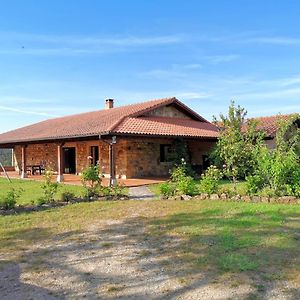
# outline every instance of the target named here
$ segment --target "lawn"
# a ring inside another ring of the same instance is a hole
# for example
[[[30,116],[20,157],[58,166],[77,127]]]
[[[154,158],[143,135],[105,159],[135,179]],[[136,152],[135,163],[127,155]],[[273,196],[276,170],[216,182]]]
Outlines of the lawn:
[[[4,178],[0,178],[0,198],[6,195],[8,191],[12,188],[21,189],[23,190],[22,195],[19,200],[17,204],[31,204],[43,195],[43,191],[41,187],[42,183],[37,181],[29,180],[12,179],[12,182],[10,183]],[[55,199],[60,199],[62,193],[67,191],[71,192],[75,194],[75,196],[79,196],[83,194],[83,188],[80,186],[69,185],[63,184],[59,184],[58,192]]]
[[[294,287],[288,292],[294,296],[300,286],[300,205],[260,204],[213,201],[155,201],[102,201],[90,203],[83,203],[36,212],[0,217],[0,251],[4,266],[9,261],[23,264],[24,271],[40,278],[44,278],[47,268],[51,269],[51,276],[60,270],[70,268],[67,258],[84,247],[84,253],[75,264],[88,263],[91,252],[96,258],[90,263],[95,264],[104,252],[110,257],[124,255],[116,250],[119,245],[123,250],[129,245],[133,245],[137,256],[133,262],[142,264],[144,258],[150,258],[152,265],[158,264],[168,278],[172,278],[187,290],[193,289],[196,283],[204,276],[209,284],[230,287],[237,290],[239,286],[249,285],[252,289],[245,299],[259,299],[266,297],[268,289],[287,282],[289,287]],[[56,252],[64,259],[63,266],[49,266]],[[98,278],[98,270],[92,268],[89,275]],[[78,284],[78,279],[74,278],[74,284]],[[126,280],[130,283],[130,274]],[[118,289],[110,286],[111,290]],[[31,262],[33,255],[35,260]]]

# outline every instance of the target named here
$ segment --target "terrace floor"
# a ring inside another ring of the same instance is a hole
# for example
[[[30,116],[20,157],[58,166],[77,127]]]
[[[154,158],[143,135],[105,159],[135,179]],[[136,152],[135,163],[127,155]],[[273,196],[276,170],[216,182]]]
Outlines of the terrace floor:
[[[166,181],[166,178],[132,178],[130,179],[118,179],[118,183],[127,187],[134,187],[147,185],[159,183]],[[68,174],[64,174],[64,183],[66,184],[77,185],[81,185],[81,180],[79,175]],[[25,180],[31,180],[42,181],[43,179],[43,175],[28,175],[28,178],[24,179]],[[6,172],[10,178],[19,179],[20,179],[20,176],[18,172],[14,171],[13,171]],[[103,178],[102,183],[104,186],[108,186],[109,182],[109,178]],[[0,171],[0,177],[5,177],[4,173]],[[56,179],[56,175],[52,177]]]

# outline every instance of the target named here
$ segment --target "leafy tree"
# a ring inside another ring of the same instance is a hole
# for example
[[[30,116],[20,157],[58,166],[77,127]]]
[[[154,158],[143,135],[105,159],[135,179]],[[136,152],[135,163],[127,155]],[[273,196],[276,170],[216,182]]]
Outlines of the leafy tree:
[[[3,165],[4,166],[11,166],[12,164],[12,150],[10,149],[0,149],[0,161]]]
[[[218,125],[220,129],[220,137],[213,152],[212,157],[216,165],[223,167],[223,172],[225,176],[235,183],[236,183],[239,178],[245,178],[245,176],[252,173],[255,168],[256,162],[255,157],[255,150],[262,144],[263,138],[263,134],[257,130],[257,124],[251,120],[246,123],[246,117],[247,113],[245,109],[240,106],[236,107],[234,101],[232,101],[229,108],[227,117],[221,113],[219,122],[215,117],[214,120]]]
[[[300,140],[300,131],[295,124],[295,120],[299,118],[299,115],[295,115],[287,120],[283,120],[279,121],[277,134],[276,135],[276,148],[270,151],[265,144],[258,147],[255,154],[256,162],[256,167],[252,175],[247,177],[247,185],[250,193],[256,193],[260,191],[266,191],[270,195],[291,195],[300,196],[300,159],[297,151]]]

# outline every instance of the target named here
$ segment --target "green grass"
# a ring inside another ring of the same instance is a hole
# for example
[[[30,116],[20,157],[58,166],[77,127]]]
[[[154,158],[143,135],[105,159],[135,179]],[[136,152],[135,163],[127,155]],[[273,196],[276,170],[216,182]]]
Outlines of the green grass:
[[[97,239],[90,240],[85,237],[85,233],[90,231],[91,225],[97,226],[97,235],[101,236],[103,232],[109,230],[112,237],[118,234],[117,228],[131,228],[126,233],[131,243],[136,238],[136,245],[145,239],[148,244],[147,252],[157,256],[159,260],[170,273],[174,268],[174,264],[179,266],[182,273],[193,276],[199,273],[208,272],[214,276],[217,280],[221,280],[223,274],[243,274],[259,285],[261,281],[280,280],[300,280],[300,259],[299,255],[300,243],[300,205],[266,204],[258,204],[214,201],[200,201],[192,200],[187,202],[183,201],[103,201],[88,203],[82,203],[41,211],[0,217],[0,251],[8,260],[22,261],[24,250],[28,251],[38,244],[52,245],[53,241],[64,243],[74,241],[88,243],[96,243]],[[107,220],[118,220],[118,225],[104,228],[96,224]],[[108,247],[111,249],[115,246],[109,241],[100,243],[101,249]],[[142,234],[137,233],[137,228],[146,227]]]
[[[35,181],[31,180],[24,180],[12,179],[12,183],[10,183],[4,178],[0,178],[0,198],[6,195],[10,188],[15,188],[17,189],[22,188],[24,191],[19,199],[17,204],[30,204],[34,202],[43,195],[43,191],[41,187],[42,182]],[[79,196],[83,194],[83,188],[80,186],[69,185],[63,184],[59,184],[59,189],[55,199],[60,199],[62,193],[67,191],[71,192],[75,194],[75,196]]]

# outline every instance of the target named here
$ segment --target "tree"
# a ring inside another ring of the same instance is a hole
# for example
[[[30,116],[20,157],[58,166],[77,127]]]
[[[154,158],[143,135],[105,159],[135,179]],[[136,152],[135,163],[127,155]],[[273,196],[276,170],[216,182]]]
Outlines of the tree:
[[[286,195],[291,195],[300,196],[300,159],[297,150],[300,140],[300,130],[295,126],[295,122],[300,116],[295,115],[286,120],[279,121],[276,137],[276,146],[274,150],[269,150],[266,145],[263,145],[257,149],[255,158],[256,160],[256,167],[252,175],[247,177],[247,182],[248,190],[252,193],[256,193],[260,191],[270,196],[275,195],[279,196]]]
[[[228,116],[220,115],[220,122],[214,116],[214,122],[220,127],[220,136],[212,155],[212,158],[216,165],[222,166],[224,175],[228,177],[235,185],[239,178],[243,178],[252,172],[255,167],[256,161],[254,158],[255,149],[260,146],[263,140],[263,134],[256,129],[257,125],[254,121],[250,121],[246,122],[247,111],[240,106],[235,107],[234,101],[232,101],[229,107]]]
[[[0,161],[3,165],[4,166],[11,166],[12,164],[12,150],[10,149],[0,149]]]

